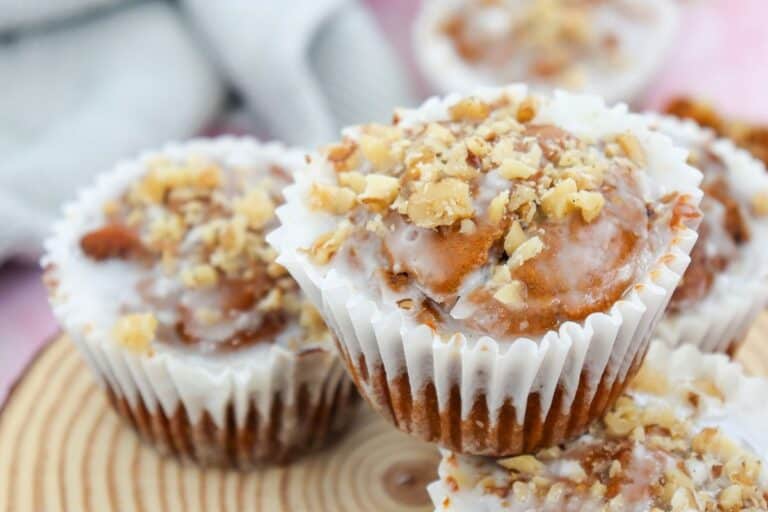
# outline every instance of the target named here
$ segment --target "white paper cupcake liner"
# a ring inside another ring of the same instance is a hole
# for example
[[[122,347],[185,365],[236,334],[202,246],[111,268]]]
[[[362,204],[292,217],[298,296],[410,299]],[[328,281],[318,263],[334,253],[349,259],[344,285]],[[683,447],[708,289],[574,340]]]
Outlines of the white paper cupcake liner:
[[[224,356],[204,355],[155,342],[153,356],[134,354],[114,342],[111,332],[118,305],[106,301],[111,287],[126,285],[107,267],[88,261],[79,248],[80,236],[103,222],[101,208],[105,201],[115,197],[146,170],[148,162],[157,157],[176,158],[193,155],[214,158],[228,165],[278,164],[293,170],[303,163],[303,153],[287,149],[276,143],[260,144],[250,139],[227,137],[168,145],[160,151],[142,154],[139,158],[118,164],[114,171],[100,176],[94,186],[81,191],[77,200],[66,206],[64,218],[55,225],[52,237],[48,239],[43,260],[53,310],[64,331],[80,350],[91,368],[106,387],[120,412],[138,426],[155,418],[156,429],[139,429],[144,436],[171,451],[205,463],[248,466],[264,460],[284,460],[318,443],[345,425],[351,415],[355,392],[329,340],[298,353],[276,344],[261,344]],[[323,410],[335,410],[334,415],[319,417]],[[205,425],[210,435],[202,435],[199,430]],[[247,439],[240,446],[236,442],[239,438]]]
[[[678,313],[667,312],[657,327],[655,335],[674,347],[685,343],[695,345],[704,352],[732,352],[744,338],[768,299],[768,219],[749,216],[748,220],[752,239],[740,247],[738,260],[731,263],[725,271],[716,277],[713,287],[704,299],[692,307]],[[757,192],[768,193],[768,173],[763,164],[728,140],[718,138],[710,131],[702,128],[693,122],[654,114],[647,114],[652,125],[682,144],[704,144],[711,140],[713,153],[721,159],[726,167],[728,184],[739,201],[748,206]]]
[[[413,32],[413,44],[417,63],[428,82],[440,93],[448,93],[453,91],[466,92],[479,86],[496,85],[507,81],[464,61],[455,50],[451,41],[439,30],[449,13],[467,2],[463,0],[426,0],[415,21]],[[630,101],[641,93],[661,66],[676,36],[679,22],[679,7],[672,0],[630,0],[629,4],[641,5],[645,8],[652,8],[657,15],[659,21],[658,26],[640,41],[632,41],[628,51],[632,60],[626,69],[588,84],[582,92],[600,95],[610,102]],[[519,76],[516,80],[525,81],[534,77]]]
[[[737,441],[755,453],[764,464],[768,464],[768,412],[759,398],[768,385],[765,379],[746,376],[740,366],[722,355],[704,354],[690,344],[671,350],[663,341],[657,340],[652,343],[644,364],[657,372],[667,376],[671,385],[710,379],[723,395],[724,405],[701,419],[702,426],[721,427],[728,437]],[[428,486],[428,491],[437,512],[488,512],[520,510],[531,510],[530,505],[505,503],[503,499],[471,484],[474,470],[471,460],[483,465],[481,458],[462,458],[449,461],[450,452],[443,450],[443,458],[438,469],[439,479]],[[768,473],[763,469],[761,481],[768,479]],[[495,466],[495,462],[489,459],[487,464]]]
[[[301,249],[309,246],[316,237],[334,227],[334,218],[308,209],[305,199],[312,181],[330,179],[333,170],[317,157],[286,191],[286,203],[276,212],[283,225],[267,237],[280,254],[278,261],[285,266],[320,310],[339,340],[341,352],[361,392],[373,406],[403,430],[463,453],[502,455],[532,449],[544,442],[556,442],[581,430],[618,395],[627,376],[639,366],[651,334],[689,262],[689,253],[698,235],[690,228],[681,228],[629,293],[604,313],[594,313],[580,323],[568,322],[538,339],[520,338],[511,342],[500,342],[486,335],[474,341],[460,335],[446,342],[425,326],[413,323],[395,305],[381,304],[353,278],[328,267],[313,266]],[[541,121],[552,121],[579,136],[598,136],[633,131],[647,152],[650,172],[662,195],[675,189],[687,195],[691,204],[698,205],[700,173],[685,164],[686,153],[672,145],[667,137],[649,131],[642,117],[630,114],[624,105],[608,109],[600,98],[558,92],[553,98],[540,102]],[[401,125],[447,118],[448,108],[461,98],[457,94],[442,99],[432,98],[416,110],[398,112]],[[489,102],[506,93],[518,98],[526,97],[526,86],[517,85],[499,89],[483,89],[474,94]]]

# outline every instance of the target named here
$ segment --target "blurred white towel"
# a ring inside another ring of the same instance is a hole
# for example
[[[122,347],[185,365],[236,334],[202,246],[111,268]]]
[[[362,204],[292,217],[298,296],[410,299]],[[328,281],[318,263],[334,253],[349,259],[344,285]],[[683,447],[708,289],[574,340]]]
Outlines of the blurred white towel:
[[[0,31],[28,25],[35,25],[71,16],[97,8],[118,4],[125,0],[0,0]]]
[[[0,45],[0,74],[3,84],[0,105],[0,259],[15,254],[35,254],[52,221],[59,213],[61,203],[72,198],[77,188],[91,181],[94,174],[109,169],[118,159],[133,156],[138,151],[164,143],[169,139],[191,136],[218,110],[223,94],[221,83],[172,8],[163,3],[151,3],[129,8],[69,29],[21,39],[11,44]]]
[[[126,0],[2,0],[18,13],[35,11],[41,19],[76,11],[75,6],[103,5],[125,1],[128,5],[109,12],[54,24],[53,32],[44,32],[44,25],[10,43],[0,43],[0,75],[3,81],[0,107],[0,261],[12,255],[35,255],[62,202],[73,198],[77,189],[120,159],[165,142],[194,135],[219,112],[225,80],[232,83],[253,115],[255,129],[291,144],[311,148],[337,137],[340,126],[371,120],[388,121],[393,107],[415,103],[406,73],[385,40],[370,12],[357,0],[181,0],[182,13],[177,6],[155,0],[130,5]]]
[[[388,121],[393,107],[413,104],[414,98],[405,70],[385,41],[376,21],[360,2],[352,0],[217,0],[183,0],[183,4],[211,45],[224,70],[244,97],[250,108],[269,129],[270,133],[286,142],[312,147],[336,138],[340,126],[367,121]]]

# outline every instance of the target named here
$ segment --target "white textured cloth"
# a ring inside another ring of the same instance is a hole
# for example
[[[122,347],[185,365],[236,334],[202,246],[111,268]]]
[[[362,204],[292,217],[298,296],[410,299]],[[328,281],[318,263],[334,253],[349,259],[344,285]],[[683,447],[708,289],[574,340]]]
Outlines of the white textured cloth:
[[[77,188],[92,180],[94,174],[109,169],[116,161],[171,139],[192,136],[217,112],[223,96],[222,83],[172,8],[163,3],[139,4],[69,29],[25,37],[0,47],[0,73],[3,83],[0,99],[0,252],[0,258],[20,254],[36,254],[52,220],[59,214],[61,203],[72,198]]]
[[[394,106],[415,104],[406,72],[386,42],[375,20],[361,2],[352,0],[182,0],[174,4],[156,1],[103,0],[0,0],[15,15],[17,39],[0,44],[0,76],[3,80],[0,111],[0,260],[19,255],[37,256],[41,243],[62,203],[74,197],[76,190],[119,160],[172,139],[182,139],[200,132],[220,111],[227,81],[237,90],[252,118],[246,123],[254,132],[310,148],[336,138],[341,126],[365,121],[388,120]],[[126,4],[88,16],[65,17],[90,8],[120,3]],[[24,19],[36,26],[25,33]],[[57,22],[46,26],[40,22],[51,19]]]
[[[183,0],[183,4],[221,62],[222,68],[244,97],[250,109],[269,129],[274,136],[290,144],[299,144],[311,147],[332,140],[343,125],[375,120],[388,120],[394,106],[414,104],[414,100],[405,70],[385,41],[373,17],[359,2],[351,0],[216,0]]]
[[[126,0],[0,0],[0,31],[31,25],[36,25],[68,17],[99,8],[118,4]]]

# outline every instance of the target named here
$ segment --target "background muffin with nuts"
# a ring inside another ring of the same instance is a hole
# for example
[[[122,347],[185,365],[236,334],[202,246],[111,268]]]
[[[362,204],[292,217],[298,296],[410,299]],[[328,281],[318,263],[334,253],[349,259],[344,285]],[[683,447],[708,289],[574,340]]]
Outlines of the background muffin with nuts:
[[[276,252],[265,242],[265,233],[276,225],[275,208],[282,200],[282,188],[291,181],[291,173],[304,162],[301,154],[277,145],[261,145],[249,139],[198,140],[146,154],[107,173],[66,209],[66,218],[59,223],[47,245],[46,272],[53,308],[69,337],[77,344],[103,383],[118,411],[157,447],[204,463],[246,467],[262,461],[285,461],[317,445],[346,424],[355,401],[352,388],[333,350],[331,337],[323,321],[282,266],[276,262]]]
[[[678,4],[673,0],[425,0],[414,26],[414,51],[421,69],[432,86],[440,92],[467,91],[477,86],[498,85],[519,81],[547,90],[558,88],[598,94],[610,102],[632,100],[647,85],[663,62],[678,30]]]
[[[287,203],[277,210],[283,226],[269,236],[283,263],[319,306],[338,338],[345,361],[363,394],[401,429],[461,452],[500,455],[529,451],[579,433],[614,400],[643,357],[651,330],[685,267],[696,234],[688,227],[698,223],[699,174],[684,163],[685,154],[664,137],[649,131],[644,120],[621,107],[609,109],[597,98],[564,94],[551,97],[529,94],[524,85],[429,100],[417,110],[397,111],[393,125],[364,125],[346,130],[342,141],[324,150],[286,191]]]
[[[487,511],[566,510],[681,511],[698,510],[727,511],[768,509],[768,473],[765,468],[768,452],[768,438],[765,433],[766,413],[754,399],[765,387],[765,380],[745,377],[741,369],[721,356],[703,355],[691,346],[673,351],[658,343],[653,345],[641,370],[612,410],[584,435],[561,446],[544,449],[535,454],[497,460],[444,453],[439,471],[440,479],[429,487],[436,512]]]
[[[704,215],[699,230],[699,238],[691,254],[692,261],[670,302],[669,308],[657,330],[657,335],[674,346],[683,343],[696,344],[701,350],[733,353],[743,339],[768,298],[768,255],[764,252],[768,239],[768,175],[763,164],[725,139],[718,139],[715,133],[690,121],[648,114],[654,128],[671,137],[677,144],[689,150],[689,163],[702,171],[704,178],[702,184],[704,196],[700,205]]]

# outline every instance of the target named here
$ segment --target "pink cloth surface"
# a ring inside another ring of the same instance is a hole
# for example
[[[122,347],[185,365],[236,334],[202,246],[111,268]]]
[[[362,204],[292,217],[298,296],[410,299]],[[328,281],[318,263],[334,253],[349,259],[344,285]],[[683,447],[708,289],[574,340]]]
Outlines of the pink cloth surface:
[[[768,0],[690,0],[684,12],[682,28],[674,51],[640,106],[644,108],[657,107],[676,94],[692,94],[706,98],[727,113],[768,123],[768,95],[764,91],[768,78],[768,35],[763,26],[768,16]],[[40,272],[33,267],[10,264],[0,268],[0,403],[19,373],[35,352],[55,333],[57,328],[49,309],[44,288],[40,281]],[[411,53],[411,20],[418,7],[418,2],[411,0],[363,0],[374,12],[396,51],[408,64],[408,70],[419,76]],[[419,82],[425,95],[430,93],[423,82]],[[228,131],[218,127],[215,131]]]

